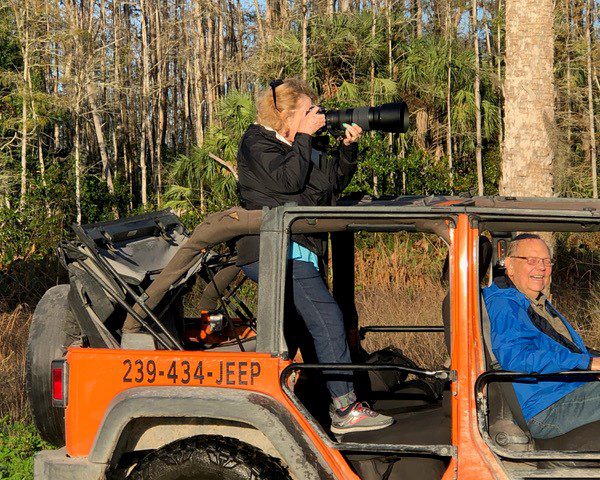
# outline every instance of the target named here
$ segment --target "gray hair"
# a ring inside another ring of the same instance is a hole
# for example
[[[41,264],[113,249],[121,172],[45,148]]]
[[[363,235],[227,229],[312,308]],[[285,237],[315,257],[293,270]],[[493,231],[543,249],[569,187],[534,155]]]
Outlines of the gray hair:
[[[539,235],[532,233],[523,233],[518,235],[513,239],[511,241],[508,246],[506,257],[512,256],[516,253],[519,241],[535,239],[544,241]]]

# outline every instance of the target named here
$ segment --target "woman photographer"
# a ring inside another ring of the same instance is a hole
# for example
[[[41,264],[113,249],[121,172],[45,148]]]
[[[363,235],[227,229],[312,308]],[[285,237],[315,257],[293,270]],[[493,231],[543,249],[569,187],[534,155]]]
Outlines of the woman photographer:
[[[239,178],[239,194],[241,207],[251,210],[280,206],[290,202],[305,206],[323,206],[334,205],[338,196],[348,184],[356,170],[357,142],[362,133],[360,126],[344,124],[345,132],[336,151],[328,155],[313,149],[313,135],[325,125],[325,117],[313,103],[317,98],[305,82],[294,78],[274,81],[259,97],[257,108],[257,122],[248,128],[240,143],[237,159]],[[317,357],[320,363],[352,363],[346,337],[342,312],[328,290],[320,271],[326,246],[327,235],[292,235],[288,257],[294,307],[312,336]],[[356,399],[351,374],[339,372],[326,382],[333,401],[331,431],[337,434],[383,428],[393,423],[393,418],[378,414]],[[244,236],[237,242],[238,264],[250,279],[258,281],[259,261],[259,235]]]

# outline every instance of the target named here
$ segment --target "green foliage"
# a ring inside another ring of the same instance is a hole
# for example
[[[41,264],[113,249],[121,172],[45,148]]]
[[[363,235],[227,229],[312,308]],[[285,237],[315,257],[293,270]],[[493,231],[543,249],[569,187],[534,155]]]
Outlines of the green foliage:
[[[6,418],[0,420],[0,479],[7,480],[26,480],[33,479],[33,455],[40,450],[52,447],[41,439],[33,426],[20,423],[12,423]]]
[[[216,156],[235,168],[238,145],[243,133],[254,120],[256,114],[252,95],[233,91],[223,98],[218,106],[217,115],[220,125],[211,127],[206,134],[204,144],[193,149],[189,155],[179,155],[169,166],[170,185],[166,189],[164,197],[166,206],[196,218],[207,212],[221,210],[237,203],[235,176],[210,155]]]
[[[14,30],[14,18],[8,5],[3,2],[0,6],[0,70],[8,70],[17,71],[21,68],[23,63],[20,48],[17,37]]]

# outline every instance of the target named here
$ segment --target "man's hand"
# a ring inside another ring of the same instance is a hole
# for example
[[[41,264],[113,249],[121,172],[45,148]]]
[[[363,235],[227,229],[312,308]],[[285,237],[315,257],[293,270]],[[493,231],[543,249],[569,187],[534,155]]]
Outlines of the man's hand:
[[[594,357],[591,362],[590,369],[596,371],[600,370],[600,357]]]
[[[362,135],[362,128],[358,125],[354,123],[351,125],[344,123],[342,125],[345,129],[345,137],[343,140],[343,145],[347,146],[358,141]]]

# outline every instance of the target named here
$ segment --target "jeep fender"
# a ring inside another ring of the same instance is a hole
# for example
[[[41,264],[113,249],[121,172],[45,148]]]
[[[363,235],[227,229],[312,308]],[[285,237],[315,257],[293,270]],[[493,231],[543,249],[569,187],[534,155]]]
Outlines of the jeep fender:
[[[219,422],[249,426],[264,434],[279,456],[288,467],[294,478],[305,480],[323,480],[336,478],[327,463],[318,450],[287,409],[275,399],[263,394],[242,390],[213,387],[140,387],[127,390],[117,395],[111,402],[98,431],[88,459],[92,463],[107,465],[115,461],[115,457],[120,456],[130,426],[140,419],[168,420],[171,425],[179,417],[184,425],[191,419],[210,420],[213,425]]]

